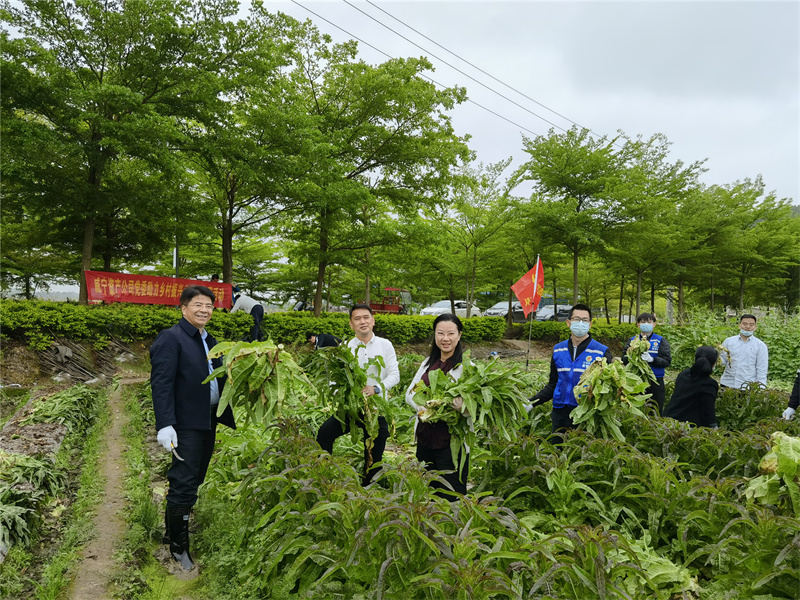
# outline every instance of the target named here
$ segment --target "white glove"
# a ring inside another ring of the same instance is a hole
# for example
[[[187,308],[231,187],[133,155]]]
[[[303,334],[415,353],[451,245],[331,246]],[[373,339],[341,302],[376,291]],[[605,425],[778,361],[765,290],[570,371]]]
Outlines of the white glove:
[[[788,407],[783,413],[782,417],[786,420],[791,420],[794,418],[796,411],[794,408]]]
[[[649,363],[653,362],[653,358],[650,354],[646,352],[647,353],[643,353],[641,357],[645,362]]]
[[[178,448],[178,441],[175,429],[170,425],[157,431],[157,440],[167,451],[171,451],[173,447]]]

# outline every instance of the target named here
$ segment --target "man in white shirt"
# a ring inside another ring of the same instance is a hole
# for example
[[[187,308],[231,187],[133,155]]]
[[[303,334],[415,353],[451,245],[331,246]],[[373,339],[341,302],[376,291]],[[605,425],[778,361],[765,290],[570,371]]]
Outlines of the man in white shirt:
[[[362,367],[372,358],[379,356],[383,358],[385,366],[380,370],[374,363],[367,370],[367,384],[361,391],[367,397],[377,394],[385,394],[400,381],[400,375],[396,354],[392,343],[388,340],[374,335],[373,330],[375,322],[371,307],[365,304],[356,304],[351,308],[349,324],[356,336],[346,344],[353,353]],[[321,426],[317,436],[317,441],[324,450],[332,453],[334,443],[337,438],[349,432],[349,424],[346,428],[334,415]],[[379,416],[379,432],[372,449],[371,454],[373,465],[381,461],[389,434],[387,421],[384,416]],[[362,482],[364,486],[368,485],[379,468],[374,467],[367,469],[368,452],[366,446],[366,429],[362,426],[365,436],[365,473]]]
[[[261,324],[264,313],[263,306],[256,300],[243,293],[239,293],[239,288],[233,285],[232,289],[234,293],[238,294],[235,298],[235,303],[231,311],[233,313],[243,310],[253,317],[254,324],[251,329],[249,337],[249,341],[263,341],[263,335],[261,329]]]
[[[721,358],[725,369],[720,379],[720,385],[729,388],[739,389],[751,382],[757,382],[765,387],[767,383],[768,361],[768,349],[765,343],[753,335],[756,328],[756,316],[749,314],[745,314],[740,317],[740,334],[724,339],[722,346],[726,351],[721,352]]]

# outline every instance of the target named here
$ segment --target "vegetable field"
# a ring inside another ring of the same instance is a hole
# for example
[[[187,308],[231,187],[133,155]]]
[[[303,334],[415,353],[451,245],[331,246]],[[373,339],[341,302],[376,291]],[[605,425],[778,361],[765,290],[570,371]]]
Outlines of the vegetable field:
[[[560,447],[549,444],[549,405],[534,408],[528,417],[516,410],[520,390],[540,389],[548,371],[543,361],[526,374],[510,360],[491,364],[473,358],[470,373],[478,379],[501,373],[518,388],[515,392],[497,380],[490,386],[508,397],[501,401],[508,418],[490,414],[490,400],[470,386],[443,386],[443,395],[460,394],[476,419],[468,440],[471,450],[468,495],[452,503],[433,494],[430,484],[435,477],[414,460],[412,410],[403,402],[403,382],[385,399],[393,426],[382,470],[368,488],[362,487],[363,450],[360,436],[339,438],[333,456],[321,451],[314,438],[320,423],[355,399],[336,399],[326,384],[350,377],[359,388],[357,366],[332,356],[340,366],[318,356],[294,355],[275,345],[229,344],[226,349],[227,401],[235,408],[239,430],[218,430],[218,447],[193,516],[192,552],[201,569],[200,579],[187,583],[172,578],[158,559],[162,529],[163,476],[169,461],[153,440],[153,419],[148,384],[136,385],[127,407],[133,424],[126,434],[128,527],[112,594],[125,599],[187,598],[462,599],[682,599],[705,600],[800,598],[800,422],[779,419],[788,394],[754,388],[721,394],[717,407],[720,430],[699,429],[652,415],[646,405],[632,411],[599,388],[620,373],[594,376],[598,408],[591,417],[616,426],[570,431]],[[41,539],[40,521],[66,470],[47,475],[37,507],[28,504],[21,510],[3,509],[9,524],[4,531],[17,544],[2,570],[4,596],[51,598],[66,596],[25,585],[24,547]],[[78,388],[47,401],[31,419],[62,424],[79,435],[91,427],[90,401],[76,400],[78,410],[64,409],[69,397],[88,398]],[[15,490],[22,479],[42,478],[43,466],[5,458],[3,485]],[[408,384],[422,356],[400,355],[401,381]]]

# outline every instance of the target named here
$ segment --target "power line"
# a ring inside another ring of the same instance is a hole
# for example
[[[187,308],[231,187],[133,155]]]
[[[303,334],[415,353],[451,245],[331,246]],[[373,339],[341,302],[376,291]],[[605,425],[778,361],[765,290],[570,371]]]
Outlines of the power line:
[[[445,47],[415,28],[396,17],[370,0],[364,0],[369,4],[404,26],[435,45],[478,71],[530,101],[545,109],[563,119],[583,129],[587,129],[590,133],[599,137],[603,137],[578,123],[543,104],[512,86],[497,78],[461,56]]]
[[[532,115],[544,121],[554,127],[562,131],[566,132],[567,130],[553,122],[538,114],[480,81],[457,67],[432,53],[428,50],[380,21],[354,5],[349,0],[342,0],[348,5],[390,31],[441,62],[483,87]]]
[[[319,14],[301,4],[296,0],[291,0],[292,2],[328,24],[343,32],[347,35],[388,58],[393,59],[394,57],[362,39]],[[509,123],[533,135],[540,135],[540,134],[486,107],[468,98],[466,101]],[[425,75],[420,75],[424,78],[443,89],[448,89],[446,86],[431,78]],[[556,128],[564,129],[553,124]]]

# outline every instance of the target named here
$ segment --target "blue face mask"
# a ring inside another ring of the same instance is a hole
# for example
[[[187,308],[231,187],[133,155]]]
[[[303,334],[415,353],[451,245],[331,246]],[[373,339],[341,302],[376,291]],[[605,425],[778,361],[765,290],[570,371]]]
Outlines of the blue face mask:
[[[585,323],[581,321],[575,321],[570,323],[570,329],[573,335],[578,338],[584,337],[589,331],[590,327],[590,323]]]
[[[740,329],[740,334],[744,337],[749,337],[753,335],[755,331],[749,330]]]
[[[645,322],[639,324],[639,328],[642,333],[647,334],[652,333],[654,328],[654,324]]]

